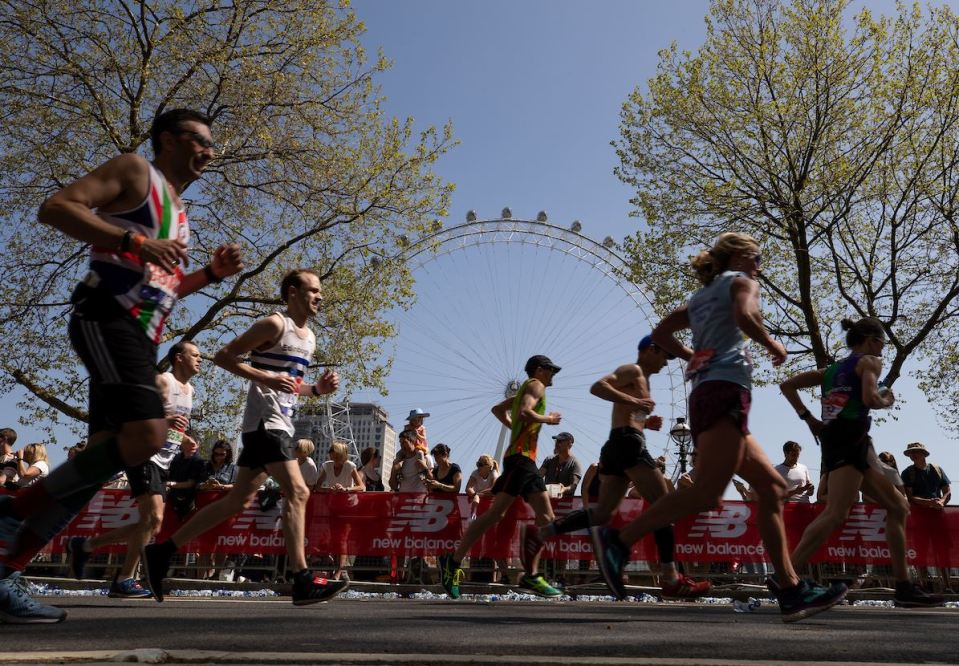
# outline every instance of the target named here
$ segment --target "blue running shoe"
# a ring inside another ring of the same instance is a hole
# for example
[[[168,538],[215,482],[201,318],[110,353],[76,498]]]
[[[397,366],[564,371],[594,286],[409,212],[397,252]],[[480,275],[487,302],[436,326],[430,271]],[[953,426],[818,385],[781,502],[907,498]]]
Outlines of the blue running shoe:
[[[625,599],[628,594],[622,581],[622,574],[628,562],[630,550],[622,544],[618,537],[619,531],[612,528],[595,526],[590,528],[593,548],[595,557],[604,580],[615,597],[619,600]]]
[[[68,614],[65,610],[36,601],[30,594],[27,583],[21,576],[20,572],[13,572],[10,576],[0,581],[0,622],[15,624],[57,623],[63,621]]]
[[[845,597],[848,591],[847,585],[840,583],[835,583],[827,588],[801,580],[798,585],[790,588],[783,588],[773,583],[767,582],[768,587],[775,595],[779,603],[783,622],[795,622],[822,612],[841,602]]]
[[[83,549],[88,539],[79,535],[71,538],[67,541],[66,548],[68,555],[70,570],[75,579],[80,580],[84,579],[85,567],[92,553]]]
[[[129,578],[121,581],[114,580],[107,595],[111,598],[142,599],[151,598],[153,595],[151,591],[142,587],[139,581],[133,578]]]

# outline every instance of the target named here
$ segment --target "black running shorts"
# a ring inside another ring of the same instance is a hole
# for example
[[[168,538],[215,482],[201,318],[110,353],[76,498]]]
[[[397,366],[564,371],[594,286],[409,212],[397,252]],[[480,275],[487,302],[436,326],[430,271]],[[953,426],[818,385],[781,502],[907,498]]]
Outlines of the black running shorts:
[[[295,460],[295,443],[290,435],[283,430],[266,429],[261,421],[258,430],[242,433],[241,438],[243,447],[237,461],[237,466],[257,470],[264,469],[267,464]]]
[[[826,424],[820,435],[820,439],[822,455],[822,463],[826,471],[833,471],[847,465],[851,465],[856,469],[863,472],[869,468],[868,455],[872,441],[868,434],[870,426],[869,421],[838,418]]]
[[[626,477],[625,471],[641,464],[656,469],[656,463],[649,453],[646,444],[644,433],[638,429],[628,426],[610,430],[609,438],[602,448],[600,458],[599,474]]]
[[[148,337],[137,321],[121,307],[111,295],[102,289],[92,288],[81,284],[75,291],[72,298],[74,309],[68,326],[70,341],[90,375],[89,398],[89,431],[91,435],[102,431],[117,432],[125,422],[165,418],[163,402],[156,384],[157,347]]]
[[[503,492],[514,497],[521,496],[524,500],[528,500],[528,496],[533,493],[546,492],[545,482],[534,461],[528,457],[521,454],[514,454],[503,459],[503,473],[496,481],[491,490],[494,495]]]
[[[129,483],[132,498],[138,498],[144,495],[159,495],[166,499],[166,483],[169,478],[169,470],[162,468],[153,462],[149,461],[134,467],[126,468],[125,472]]]

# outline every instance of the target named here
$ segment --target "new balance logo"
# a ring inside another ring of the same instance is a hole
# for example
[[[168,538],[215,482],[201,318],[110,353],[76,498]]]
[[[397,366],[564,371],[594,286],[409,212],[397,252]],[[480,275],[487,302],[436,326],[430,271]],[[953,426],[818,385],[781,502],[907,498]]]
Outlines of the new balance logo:
[[[431,498],[424,503],[421,499],[411,499],[401,506],[393,518],[386,532],[395,532],[405,530],[413,532],[439,532],[448,525],[448,516],[454,507],[454,502],[450,500],[433,499]]]
[[[690,529],[689,538],[703,538],[707,536],[712,539],[728,539],[740,537],[747,531],[747,520],[751,513],[747,505],[725,507],[718,511],[712,511],[699,514]]]
[[[856,540],[869,541],[886,541],[885,524],[887,513],[885,509],[877,508],[869,511],[865,505],[855,504],[852,509],[843,527],[839,540],[844,541]]]
[[[135,500],[126,493],[99,492],[94,498],[77,520],[74,527],[80,530],[108,531],[139,521],[139,513]]]
[[[236,530],[273,531],[280,528],[281,510],[281,506],[277,505],[266,512],[262,512],[258,508],[254,507],[247,508],[232,525],[231,529]]]

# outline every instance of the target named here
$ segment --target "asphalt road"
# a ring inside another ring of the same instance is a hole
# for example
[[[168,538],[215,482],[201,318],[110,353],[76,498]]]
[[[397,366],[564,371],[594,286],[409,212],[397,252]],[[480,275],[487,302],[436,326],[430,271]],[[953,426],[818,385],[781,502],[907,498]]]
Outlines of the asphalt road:
[[[657,604],[573,601],[493,602],[405,599],[341,599],[315,606],[293,607],[288,598],[252,600],[167,598],[166,602],[114,600],[101,597],[57,598],[56,603],[70,612],[67,621],[56,625],[2,626],[7,638],[2,661],[16,661],[13,645],[54,655],[75,651],[150,648],[268,653],[430,655],[438,663],[449,662],[443,655],[490,655],[571,658],[587,664],[592,657],[669,658],[704,660],[727,659],[739,663],[809,661],[912,663],[959,663],[959,609],[913,610],[842,606],[797,624],[782,624],[777,609],[766,604],[752,613],[735,613],[731,607],[685,603]]]

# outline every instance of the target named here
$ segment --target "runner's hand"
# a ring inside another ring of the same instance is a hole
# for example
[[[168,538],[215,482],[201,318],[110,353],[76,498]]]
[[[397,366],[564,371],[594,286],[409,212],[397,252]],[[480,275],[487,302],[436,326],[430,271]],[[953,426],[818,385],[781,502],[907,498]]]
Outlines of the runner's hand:
[[[298,386],[295,378],[287,374],[275,374],[265,378],[261,383],[273,390],[286,393],[296,393]]]
[[[138,255],[145,261],[155,264],[170,274],[174,273],[176,268],[182,263],[185,267],[188,263],[187,245],[178,239],[165,240],[155,239],[145,239]]]
[[[649,398],[635,398],[633,405],[639,409],[643,410],[650,414],[655,408],[656,402]]]
[[[181,432],[186,430],[189,424],[189,422],[187,418],[181,414],[178,415],[167,417],[168,427],[175,430],[181,431]]]
[[[547,419],[546,423],[553,425],[558,425],[561,420],[561,414],[558,412],[551,412],[547,415]]]
[[[788,354],[784,346],[779,342],[775,340],[771,340],[768,350],[772,358],[772,363],[775,368],[783,364],[787,358]]]
[[[215,250],[211,258],[210,264],[210,268],[218,278],[225,278],[237,274],[243,269],[244,265],[242,261],[240,246],[234,243],[222,245]]]
[[[339,378],[336,372],[327,369],[317,382],[315,386],[317,392],[321,394],[329,394],[337,391],[339,384]]]
[[[646,418],[645,423],[645,428],[650,430],[657,431],[661,429],[663,422],[663,418],[658,415],[651,415]]]

